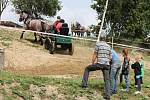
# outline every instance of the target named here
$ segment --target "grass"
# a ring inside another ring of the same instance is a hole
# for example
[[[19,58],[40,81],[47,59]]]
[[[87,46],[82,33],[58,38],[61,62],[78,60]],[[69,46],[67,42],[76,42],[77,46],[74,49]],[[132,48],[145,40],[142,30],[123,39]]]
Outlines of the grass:
[[[80,87],[81,81],[81,77],[68,79],[58,78],[51,78],[36,76],[18,75],[17,74],[0,71],[0,86],[7,85],[8,86],[15,82],[21,84],[19,85],[14,87],[10,87],[11,94],[5,89],[0,90],[0,93],[4,95],[5,100],[16,100],[17,97],[23,98],[25,100],[33,100],[31,99],[33,95],[32,94],[29,90],[30,90],[30,86],[31,84],[35,85],[40,88],[40,87],[44,87],[47,85],[58,87],[57,90],[59,94],[63,94],[67,100],[73,100],[78,97],[85,97],[89,99],[90,100],[101,100],[102,98],[101,96],[104,92],[104,85],[103,80],[101,80],[97,78],[90,78],[88,84],[89,82],[88,87],[87,89],[83,89]],[[123,85],[119,85],[118,94],[113,96],[112,95],[112,100],[117,100],[121,99],[122,100],[148,100],[147,97],[150,97],[150,93],[149,86],[150,80],[145,80],[144,79],[144,84],[142,87],[142,93],[145,93],[142,95],[134,95],[135,90],[133,78],[133,73],[131,73],[130,76],[130,92],[128,93],[124,93],[120,91],[121,88],[125,86]],[[57,100],[57,94],[53,94],[50,98],[54,98],[54,100]],[[44,92],[40,92],[39,94],[43,99],[45,96]],[[145,73],[147,76],[150,75],[149,71],[148,69]],[[146,79],[148,77],[144,78]]]
[[[11,45],[12,45],[13,40],[14,41],[18,41],[26,44],[27,45],[38,48],[42,48],[40,47],[42,46],[36,43],[33,43],[34,39],[34,34],[32,33],[26,32],[25,31],[24,36],[22,40],[20,40],[21,33],[23,32],[13,31],[2,29],[0,31],[0,42],[3,46],[7,48]]]

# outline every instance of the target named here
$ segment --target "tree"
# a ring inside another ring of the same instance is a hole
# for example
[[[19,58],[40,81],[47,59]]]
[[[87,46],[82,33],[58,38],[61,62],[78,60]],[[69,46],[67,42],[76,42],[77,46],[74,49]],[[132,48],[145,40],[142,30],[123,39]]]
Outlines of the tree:
[[[41,15],[52,16],[56,15],[57,11],[59,11],[61,8],[61,2],[57,0],[12,0],[12,2],[17,12],[18,11],[25,11],[29,12],[33,14],[37,17],[39,17]]]
[[[112,29],[111,32],[117,33],[121,33],[121,37],[124,38],[128,38],[133,39],[138,38],[142,39],[149,33],[150,27],[150,7],[150,0],[109,0],[108,8],[107,11],[106,15],[105,22],[106,23],[110,22],[111,24]],[[106,0],[93,0],[94,2],[91,6],[93,9],[97,11],[98,15],[98,19],[101,19],[105,4]]]
[[[7,6],[9,2],[9,0],[0,0],[0,20],[1,18],[2,13]]]

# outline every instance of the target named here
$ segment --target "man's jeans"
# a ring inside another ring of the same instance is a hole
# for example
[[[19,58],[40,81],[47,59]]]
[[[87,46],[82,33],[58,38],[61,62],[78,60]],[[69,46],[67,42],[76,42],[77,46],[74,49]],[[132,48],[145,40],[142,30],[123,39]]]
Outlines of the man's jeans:
[[[117,92],[117,91],[118,77],[121,65],[120,61],[113,61],[111,68],[110,75],[110,81],[111,79],[110,84],[111,88],[111,92],[115,92],[113,93]]]
[[[118,78],[120,67],[118,68],[111,68],[110,77],[110,81],[111,79],[110,84],[111,88],[111,92],[117,92],[117,90]]]
[[[87,86],[88,76],[89,78],[89,72],[91,71],[102,70],[104,79],[105,87],[105,93],[106,91],[105,96],[106,99],[110,99],[110,75],[109,77],[110,66],[96,63],[91,65],[90,65],[86,67],[84,73],[82,82],[82,86]]]

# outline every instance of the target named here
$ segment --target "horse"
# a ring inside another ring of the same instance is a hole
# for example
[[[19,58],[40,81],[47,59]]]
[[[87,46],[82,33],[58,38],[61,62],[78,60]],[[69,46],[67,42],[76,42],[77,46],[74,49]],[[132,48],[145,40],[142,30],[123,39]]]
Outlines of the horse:
[[[20,14],[19,22],[23,21],[24,22],[24,26],[25,30],[29,30],[41,32],[47,32],[48,34],[49,31],[53,29],[53,25],[45,22],[38,19],[35,19],[31,17],[33,16],[29,13],[25,11],[22,11]],[[39,34],[39,40],[41,43],[40,42],[41,46],[43,43],[41,34]],[[20,37],[20,39],[22,39],[25,31],[23,31]],[[34,33],[35,38],[34,42],[38,42],[37,41],[36,33]]]
[[[83,37],[85,36],[85,32],[88,37],[90,33],[90,29],[83,26],[79,23],[77,22],[73,23],[71,25],[72,37],[74,32],[76,37],[76,35],[80,37],[80,36]]]
[[[74,32],[75,34],[75,36],[80,36],[80,27],[81,27],[80,23],[76,22],[71,24],[71,29],[72,35],[72,37]]]

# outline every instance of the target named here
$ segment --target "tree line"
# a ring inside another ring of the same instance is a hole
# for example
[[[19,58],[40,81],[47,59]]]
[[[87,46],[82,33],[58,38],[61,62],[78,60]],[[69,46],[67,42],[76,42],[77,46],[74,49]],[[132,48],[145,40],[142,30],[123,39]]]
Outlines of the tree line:
[[[39,17],[40,19],[41,15],[49,16],[53,16],[56,15],[57,12],[61,10],[62,6],[61,7],[61,2],[57,0],[1,0],[0,3],[0,17],[1,15],[4,10],[8,5],[8,1],[9,3],[10,1],[15,8],[16,13],[17,12],[24,11],[28,12],[32,14],[36,17],[38,18]]]
[[[110,23],[111,25],[111,34],[113,35],[120,34],[120,38],[124,38],[134,40],[138,39],[142,39],[143,40],[149,33],[150,35],[150,0],[109,0],[106,16],[105,21],[105,23]],[[105,4],[106,0],[92,0],[94,1],[92,5],[90,6],[95,10],[96,10],[98,15],[98,19],[101,19]]]

